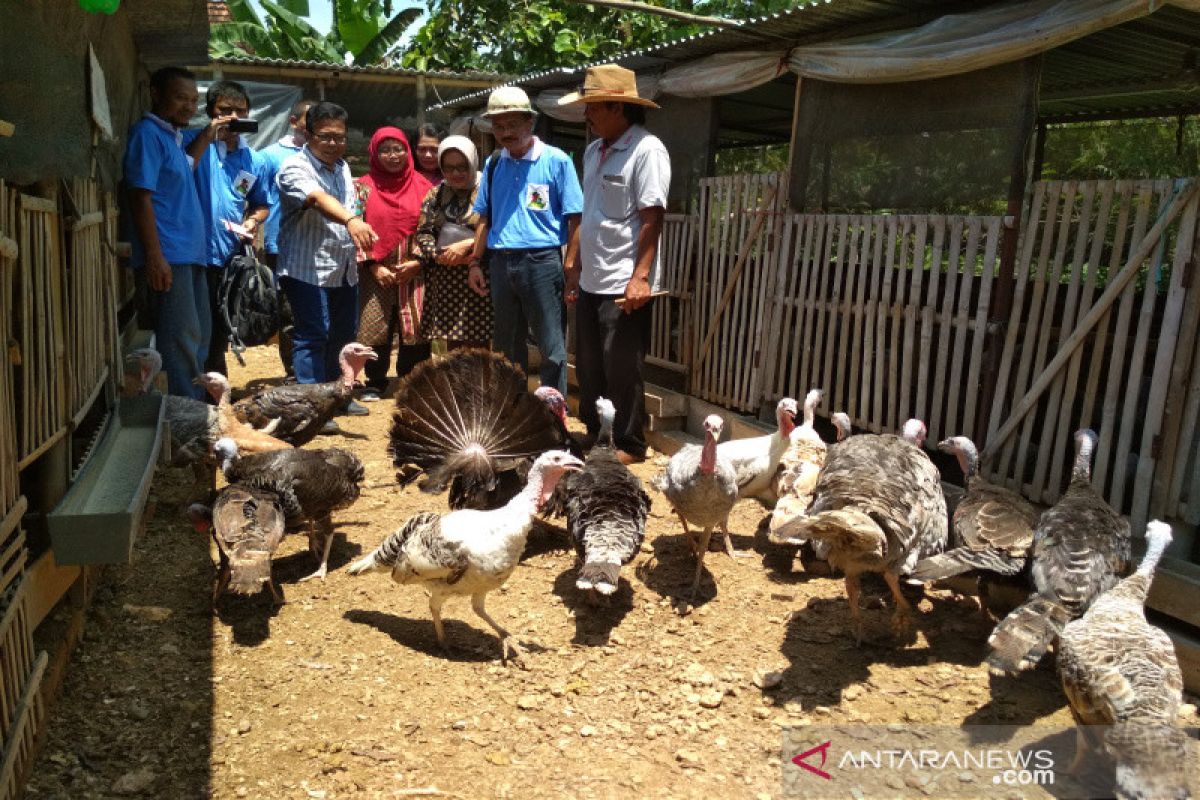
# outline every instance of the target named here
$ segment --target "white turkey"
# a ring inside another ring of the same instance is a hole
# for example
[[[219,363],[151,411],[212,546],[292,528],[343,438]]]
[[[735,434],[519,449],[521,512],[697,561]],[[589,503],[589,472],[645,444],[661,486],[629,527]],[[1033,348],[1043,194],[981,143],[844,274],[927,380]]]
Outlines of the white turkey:
[[[782,459],[775,480],[774,488],[777,499],[769,524],[768,539],[775,544],[786,544],[797,543],[777,538],[776,531],[792,520],[805,514],[810,503],[817,479],[826,459],[827,446],[814,429],[815,411],[824,394],[821,390],[815,389],[807,393],[803,407],[803,423],[791,432],[789,446]]]
[[[596,441],[587,456],[582,470],[569,476],[566,504],[567,529],[574,543],[581,563],[575,585],[594,601],[600,596],[612,595],[617,590],[620,568],[637,556],[644,537],[646,520],[651,503],[638,478],[618,459],[612,437],[612,428],[616,412],[613,403],[605,398],[598,398],[595,405],[601,425]]]
[[[912,608],[900,590],[899,580],[920,560],[943,550],[947,540],[947,515],[938,471],[926,454],[913,443],[893,434],[863,434],[851,437],[829,449],[807,516],[796,521],[789,533],[797,538],[827,542],[829,565],[842,569],[856,638],[861,644],[862,628],[859,605],[860,575],[864,572],[881,572],[892,592],[896,605],[892,621],[893,632],[899,635],[908,630]],[[917,420],[905,424],[905,431],[915,431]]]
[[[195,379],[196,383],[204,387],[217,404],[218,426],[221,437],[233,439],[241,454],[261,453],[293,448],[290,444],[274,437],[271,433],[281,422],[277,419],[260,430],[238,419],[232,407],[230,398],[231,390],[230,384],[226,376],[216,372],[209,372]]]
[[[197,503],[188,507],[188,516],[197,531],[210,531],[218,548],[220,562],[212,599],[214,604],[226,588],[237,594],[248,595],[257,594],[265,584],[278,604],[284,601],[271,577],[271,559],[285,534],[285,514],[279,497],[274,493],[232,484],[221,490],[211,508]]]
[[[693,548],[697,561],[691,592],[693,600],[698,590],[703,571],[703,562],[713,530],[719,525],[725,537],[728,551],[732,552],[727,525],[728,516],[738,497],[737,477],[732,464],[722,456],[717,443],[722,433],[723,419],[714,413],[704,420],[705,440],[702,446],[688,445],[676,452],[669,461],[664,472],[655,479],[654,486],[664,494],[683,525],[685,536]],[[702,530],[698,540],[693,538],[688,523]]]
[[[279,422],[270,435],[295,446],[300,446],[314,439],[322,429],[351,399],[356,379],[366,362],[377,359],[375,351],[359,342],[351,342],[343,347],[339,354],[341,375],[337,380],[316,384],[289,384],[261,389],[231,405],[237,419],[257,429],[263,429],[275,420]]]
[[[207,492],[214,490],[215,464],[211,448],[220,436],[217,407],[189,397],[174,395],[164,395],[163,400],[170,438],[170,465],[175,466],[191,466],[196,480],[196,488]],[[126,357],[127,361],[137,364],[139,371],[139,390],[141,394],[149,394],[155,376],[161,371],[162,363],[161,355],[153,348],[142,348],[130,352]]]
[[[535,515],[565,471],[580,469],[584,463],[566,451],[550,451],[539,455],[531,468],[524,488],[503,507],[490,510],[460,509],[446,513],[424,512],[412,517],[373,551],[350,567],[348,572],[354,576],[369,571],[390,572],[393,580],[402,584],[422,584],[429,594],[430,609],[437,641],[444,649],[447,645],[441,618],[441,609],[447,597],[470,595],[474,612],[497,632],[501,640],[502,658],[506,661],[511,652],[521,656],[522,651],[509,633],[486,613],[485,594],[502,586],[517,566]]]
[[[278,496],[285,514],[287,530],[304,529],[308,532],[310,551],[320,562],[317,570],[302,580],[325,578],[334,532],[331,515],[335,511],[348,507],[358,499],[364,475],[363,463],[351,452],[337,448],[312,450],[291,448],[258,454],[239,455],[237,444],[231,439],[221,438],[215,448],[227,481],[252,489],[270,492]]]
[[[966,436],[955,436],[938,443],[938,449],[956,456],[964,475],[965,493],[958,502],[952,517],[952,549],[919,562],[911,573],[913,579],[925,582],[945,579],[962,573],[975,572],[980,575],[979,586],[981,605],[986,614],[989,576],[1016,576],[1024,571],[1032,544],[1039,513],[1028,501],[1013,491],[986,481],[978,472],[978,452],[973,442]]]
[[[798,407],[794,398],[786,397],[778,402],[776,410],[777,430],[771,434],[755,437],[733,439],[718,445],[718,451],[734,468],[739,490],[739,497],[760,497],[772,502],[771,485],[781,459],[789,446],[791,433],[795,428],[795,419],[798,413]],[[726,544],[732,556],[732,548],[727,538]]]
[[[1165,633],[1145,620],[1144,605],[1158,561],[1171,540],[1170,526],[1155,520],[1147,524],[1147,550],[1138,570],[1098,597],[1082,617],[1065,625],[1057,649],[1058,670],[1077,726],[1077,751],[1070,772],[1076,774],[1090,751],[1105,753],[1116,762],[1116,797],[1121,798],[1190,798],[1188,771],[1193,762],[1186,733],[1175,725],[1182,701],[1183,679],[1173,643]]]
[[[987,659],[990,670],[996,674],[1016,674],[1037,664],[1069,621],[1082,615],[1099,595],[1116,584],[1130,557],[1129,524],[1110,507],[1091,485],[1091,459],[1098,436],[1093,430],[1083,429],[1075,433],[1075,458],[1069,487],[1057,503],[1041,515],[1035,532],[1031,561],[1035,594],[1001,621],[989,638],[990,654]]]
[[[504,506],[521,488],[530,465],[539,454],[554,449],[572,450],[577,447],[548,405],[528,391],[525,375],[502,355],[479,349],[462,349],[440,360],[423,362],[401,381],[396,394],[396,408],[390,433],[389,453],[398,470],[413,469],[412,475],[398,475],[402,485],[424,472],[419,489],[438,494],[449,486],[449,503],[452,508],[496,508]]]

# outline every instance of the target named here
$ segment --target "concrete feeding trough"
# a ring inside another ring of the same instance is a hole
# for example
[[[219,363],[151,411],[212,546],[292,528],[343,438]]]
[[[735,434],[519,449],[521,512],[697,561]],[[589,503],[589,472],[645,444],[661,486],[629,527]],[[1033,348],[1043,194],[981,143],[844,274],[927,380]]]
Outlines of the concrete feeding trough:
[[[160,395],[148,395],[122,399],[75,481],[60,503],[46,518],[56,561],[59,565],[80,565],[128,563],[140,523],[163,438],[165,403]]]

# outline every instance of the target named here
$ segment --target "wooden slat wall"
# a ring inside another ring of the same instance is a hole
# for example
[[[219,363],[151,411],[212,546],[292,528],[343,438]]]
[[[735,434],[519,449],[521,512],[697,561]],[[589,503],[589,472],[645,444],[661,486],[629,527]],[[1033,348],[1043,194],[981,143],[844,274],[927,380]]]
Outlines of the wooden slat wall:
[[[68,220],[66,272],[66,340],[68,348],[68,412],[72,417],[82,412],[108,375],[115,347],[117,267],[115,253],[108,241],[110,204],[94,180],[77,179],[70,182],[69,194],[77,216]]]
[[[19,476],[17,466],[17,432],[16,399],[13,382],[13,369],[7,347],[13,336],[12,326],[13,288],[17,266],[18,246],[16,229],[15,194],[0,180],[0,342],[3,346],[0,352],[0,520],[4,519],[16,502],[20,493]]]
[[[1166,228],[1166,233],[1137,268],[1139,272],[1087,336],[1079,340],[1063,368],[984,467],[991,478],[1017,489],[1035,501],[1053,503],[1061,492],[1068,473],[1074,429],[1092,426],[1100,435],[1092,482],[1115,508],[1130,515],[1138,530],[1149,516],[1177,512],[1195,466],[1189,462],[1196,449],[1197,385],[1192,343],[1197,327],[1196,295],[1188,289],[1195,269],[1192,262],[1198,202],[1194,198]],[[1050,181],[1036,183],[1022,226],[1013,310],[1000,363],[997,393],[988,427],[989,441],[1055,355],[1069,345],[1068,340],[1102,294],[1108,280],[1126,264],[1179,190],[1174,181]],[[1160,455],[1167,475],[1155,473]],[[1171,441],[1160,438],[1168,429],[1175,432]]]
[[[785,175],[737,175],[701,180],[695,280],[689,319],[691,340],[690,376],[691,394],[732,409],[757,412],[760,401],[763,333],[767,322],[767,293],[775,270],[769,269],[787,195]],[[731,278],[737,282],[726,303],[721,302]],[[744,267],[736,276],[731,275],[740,261]],[[766,219],[756,225],[758,215],[766,215]],[[711,337],[709,348],[703,345]]]
[[[647,357],[650,362],[679,371],[686,371],[691,355],[691,308],[693,272],[692,265],[695,252],[696,216],[683,214],[666,214],[659,247],[661,255],[661,288],[669,293],[654,300],[651,341]]]
[[[997,253],[1002,223],[1001,218],[933,215],[835,215],[803,214],[783,218],[775,256],[761,399],[768,402],[785,395],[798,397],[814,386],[827,391],[826,411],[846,411],[857,425],[873,431],[897,430],[909,416],[925,419],[932,438],[972,431],[980,397],[980,370],[987,311],[998,263]]]
[[[66,432],[69,417],[66,413],[64,382],[65,354],[63,327],[63,262],[57,203],[52,200],[21,194],[14,198],[19,214],[18,223],[20,258],[13,300],[18,304],[15,334],[20,356],[20,364],[17,368],[18,406],[18,463],[22,468],[33,461]]]

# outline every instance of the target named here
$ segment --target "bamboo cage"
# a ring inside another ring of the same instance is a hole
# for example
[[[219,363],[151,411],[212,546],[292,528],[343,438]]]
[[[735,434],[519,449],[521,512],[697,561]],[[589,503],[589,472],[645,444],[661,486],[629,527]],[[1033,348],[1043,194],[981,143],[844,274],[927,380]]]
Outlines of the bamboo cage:
[[[1188,471],[1196,449],[1197,377],[1193,353],[1200,299],[1192,289],[1195,267],[1192,260],[1200,194],[1194,181],[1049,181],[1036,183],[1022,226],[1013,307],[1000,364],[997,395],[988,427],[985,471],[1037,501],[1053,503],[1069,474],[1074,429],[1092,426],[1100,436],[1093,468],[1093,484],[1114,508],[1130,514],[1136,531],[1153,515],[1184,511],[1196,523],[1193,503],[1200,493],[1194,470]]]
[[[0,331],[4,344],[4,354],[0,366],[0,520],[4,520],[17,501],[20,491],[19,476],[17,466],[17,419],[10,346],[13,339],[11,310],[13,306],[13,284],[17,267],[18,249],[16,234],[15,194],[0,180]]]
[[[654,302],[651,330],[651,339],[646,358],[647,362],[679,372],[686,372],[690,357],[690,332],[691,274],[690,265],[693,257],[696,217],[684,214],[666,214],[659,246],[661,263],[660,270],[661,288],[668,293]]]
[[[110,232],[110,216],[115,214],[109,199],[93,179],[75,179],[69,184],[68,197],[76,213],[68,223],[66,270],[66,336],[68,364],[68,413],[75,420],[91,406],[94,399],[102,389],[114,365],[118,268]]]
[[[66,412],[64,374],[65,366],[62,251],[57,203],[53,200],[21,194],[12,199],[17,209],[20,257],[13,297],[16,303],[15,335],[19,362],[16,366],[18,448],[18,467],[25,468],[67,433],[69,416]]]

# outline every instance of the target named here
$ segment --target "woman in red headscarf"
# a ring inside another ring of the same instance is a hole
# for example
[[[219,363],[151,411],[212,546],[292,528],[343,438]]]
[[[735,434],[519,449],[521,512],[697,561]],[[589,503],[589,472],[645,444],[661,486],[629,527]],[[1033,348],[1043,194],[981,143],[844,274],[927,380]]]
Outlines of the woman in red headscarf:
[[[360,314],[358,341],[372,347],[380,358],[367,363],[365,370],[367,387],[362,396],[363,401],[378,400],[387,388],[392,339],[398,334],[401,340],[396,357],[396,373],[401,378],[430,354],[429,342],[421,338],[421,316],[424,293],[420,261],[410,256],[409,241],[416,229],[422,200],[431,187],[428,180],[414,170],[412,152],[404,132],[395,127],[382,127],[375,132],[369,145],[370,173],[357,180],[358,191],[364,217],[379,236],[370,253],[362,253],[364,268],[360,270]]]

